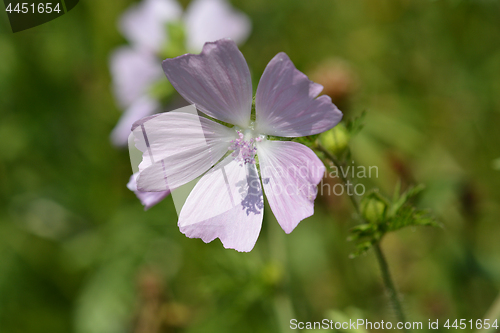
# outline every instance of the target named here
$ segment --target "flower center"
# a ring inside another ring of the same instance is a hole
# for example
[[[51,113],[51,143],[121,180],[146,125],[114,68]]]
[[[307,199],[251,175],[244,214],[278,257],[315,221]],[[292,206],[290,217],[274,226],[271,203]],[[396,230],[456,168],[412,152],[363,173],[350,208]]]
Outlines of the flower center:
[[[243,132],[242,130],[236,130],[238,134],[239,138],[234,140],[229,141],[231,144],[228,148],[228,150],[233,150],[232,157],[237,161],[243,164],[255,164],[255,155],[257,151],[256,143],[261,141],[265,138],[263,136],[253,137],[253,131],[250,129],[248,129]]]

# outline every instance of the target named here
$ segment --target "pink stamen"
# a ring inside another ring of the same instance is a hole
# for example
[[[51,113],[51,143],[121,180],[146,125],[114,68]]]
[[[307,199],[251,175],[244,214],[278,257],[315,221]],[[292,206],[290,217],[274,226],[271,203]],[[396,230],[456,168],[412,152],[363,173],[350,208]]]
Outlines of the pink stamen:
[[[231,144],[228,148],[228,150],[232,150],[234,151],[231,155],[235,160],[241,163],[248,164],[255,164],[255,156],[257,149],[255,145],[256,142],[260,142],[262,140],[260,137],[255,139],[256,138],[250,138],[250,140],[244,140],[244,135],[241,131],[237,131],[239,138],[235,140],[231,140]]]

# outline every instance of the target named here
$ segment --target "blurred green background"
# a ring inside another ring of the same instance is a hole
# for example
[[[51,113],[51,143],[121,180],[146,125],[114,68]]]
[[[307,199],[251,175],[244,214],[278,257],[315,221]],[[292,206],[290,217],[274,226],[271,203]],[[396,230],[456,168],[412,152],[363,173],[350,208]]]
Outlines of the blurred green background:
[[[116,29],[117,18],[133,1],[82,0],[71,12],[50,23],[12,35],[5,11],[0,17],[0,333],[29,333],[288,332],[291,317],[303,321],[345,318],[396,321],[387,299],[373,253],[354,259],[347,258],[355,246],[345,240],[354,224],[351,205],[344,197],[318,197],[314,216],[301,222],[291,235],[285,235],[268,209],[255,250],[247,254],[224,249],[218,240],[209,244],[182,236],[177,227],[177,218],[171,197],[146,212],[126,185],[131,173],[128,151],[112,148],[108,136],[121,114],[111,94],[108,60],[110,51],[126,42]],[[329,1],[323,0],[236,0],[231,3],[251,18],[254,30],[242,48],[256,84],[267,62],[278,52],[285,51],[299,69],[323,84],[348,119],[367,109],[364,130],[351,141],[355,161],[362,165],[379,167],[379,177],[367,182],[390,195],[398,178],[405,184],[424,183],[427,187],[418,204],[432,209],[445,228],[409,228],[390,235],[381,243],[411,321],[470,319],[482,318],[499,294],[500,278],[500,0]]]

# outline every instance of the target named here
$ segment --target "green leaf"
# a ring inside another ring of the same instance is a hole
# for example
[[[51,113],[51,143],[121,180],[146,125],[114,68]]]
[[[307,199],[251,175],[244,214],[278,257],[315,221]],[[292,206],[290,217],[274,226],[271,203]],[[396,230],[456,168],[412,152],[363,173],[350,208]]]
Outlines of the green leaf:
[[[391,231],[395,231],[408,226],[432,226],[439,227],[440,225],[431,214],[426,210],[416,208],[410,201],[423,191],[425,187],[421,184],[414,187],[409,188],[406,192],[399,196],[399,198],[395,195],[387,216],[387,232]],[[399,184],[396,188],[395,193],[399,192]]]
[[[399,229],[410,226],[429,226],[440,227],[440,225],[428,211],[419,209],[409,205],[405,205],[400,209],[395,217],[391,219],[387,222],[387,232],[399,230]]]
[[[363,242],[356,244],[356,250],[352,253],[349,256],[350,259],[355,258],[366,253],[375,243],[374,241],[366,241],[364,242]]]
[[[366,115],[366,110],[361,113],[361,115],[350,120],[346,122],[346,128],[349,133],[351,137],[357,134],[363,129],[364,125],[364,119]]]
[[[370,224],[364,223],[366,224],[362,224],[355,227],[350,230],[351,234],[348,238],[348,241],[353,241],[358,240],[362,238],[374,238],[376,231],[377,233],[377,229],[376,225]]]

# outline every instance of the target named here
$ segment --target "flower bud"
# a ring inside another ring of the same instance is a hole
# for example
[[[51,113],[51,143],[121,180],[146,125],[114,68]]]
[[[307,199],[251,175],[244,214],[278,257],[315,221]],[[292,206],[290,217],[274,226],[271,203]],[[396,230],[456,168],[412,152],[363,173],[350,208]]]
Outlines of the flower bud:
[[[363,218],[367,221],[371,223],[379,223],[383,221],[385,216],[385,212],[387,205],[376,193],[372,193],[362,199],[361,206],[361,210]]]
[[[344,124],[340,123],[338,125],[331,129],[323,133],[319,137],[320,143],[329,151],[336,155],[344,151],[347,147],[350,139],[350,135],[347,129]]]

